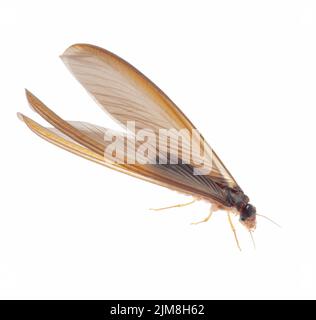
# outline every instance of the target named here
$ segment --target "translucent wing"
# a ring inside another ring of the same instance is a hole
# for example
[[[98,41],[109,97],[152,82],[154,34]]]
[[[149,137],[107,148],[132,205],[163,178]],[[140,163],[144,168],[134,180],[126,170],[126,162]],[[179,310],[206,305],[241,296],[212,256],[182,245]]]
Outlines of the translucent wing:
[[[158,134],[159,129],[169,129],[173,128],[178,130],[187,129],[191,132],[195,127],[174,103],[154,84],[140,72],[124,60],[110,52],[98,47],[86,44],[76,44],[67,49],[61,57],[64,62],[73,74],[89,93],[94,97],[101,107],[111,115],[116,121],[125,127],[127,121],[134,121],[136,124],[136,129],[149,129]],[[222,187],[229,187],[237,191],[241,190],[232,176],[212,149],[205,142],[207,159],[211,164],[212,171],[206,176]],[[189,146],[189,142],[185,145]]]
[[[32,94],[27,92],[28,99],[33,109],[55,127],[53,128],[47,128],[40,125],[31,119],[23,115],[19,114],[20,119],[24,121],[31,130],[44,139],[66,150],[85,158],[113,169],[156,184],[161,185],[180,192],[194,196],[196,198],[213,199],[214,202],[227,206],[227,196],[226,191],[221,188],[209,178],[204,176],[193,175],[191,166],[186,164],[178,165],[165,165],[153,164],[145,165],[122,163],[115,163],[104,155],[104,150],[110,142],[104,140],[104,134],[107,129],[84,122],[72,121],[67,122],[59,117],[54,113]],[[125,154],[124,146],[119,152]]]

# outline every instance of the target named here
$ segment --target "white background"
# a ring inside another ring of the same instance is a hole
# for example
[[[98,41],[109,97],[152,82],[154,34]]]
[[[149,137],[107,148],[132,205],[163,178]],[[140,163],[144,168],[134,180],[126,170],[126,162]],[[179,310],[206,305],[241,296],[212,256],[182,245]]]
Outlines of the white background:
[[[316,239],[315,178],[316,39],[316,7],[314,1],[59,1],[6,1],[0,0],[1,158],[0,199],[0,298],[82,299],[141,298],[243,299],[316,298]],[[185,202],[191,199],[167,189],[140,181],[89,162],[47,143],[33,134],[16,118],[16,110],[40,120],[28,107],[23,88],[28,88],[64,119],[83,120],[110,127],[117,128],[87,94],[66,69],[58,57],[70,44],[84,42],[98,45],[116,53],[137,67],[157,84],[175,101],[209,141],[259,211],[282,224],[282,230],[260,217],[255,235],[257,250],[253,249],[247,230],[234,218],[243,251],[238,252],[224,212],[219,212],[206,224],[191,227],[190,223],[207,216],[209,204],[202,203],[158,213],[147,211],[151,207],[158,207]]]

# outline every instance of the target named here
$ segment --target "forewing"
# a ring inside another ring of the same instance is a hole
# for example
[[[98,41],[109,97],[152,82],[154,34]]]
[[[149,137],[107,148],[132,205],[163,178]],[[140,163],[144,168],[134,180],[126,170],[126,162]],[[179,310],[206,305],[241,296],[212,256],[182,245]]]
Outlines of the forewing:
[[[173,128],[177,130],[186,129],[191,132],[195,128],[189,120],[181,111],[159,88],[140,72],[124,60],[112,53],[104,49],[94,46],[86,44],[76,44],[67,49],[61,57],[64,62],[73,74],[84,87],[95,99],[104,110],[113,118],[125,128],[127,121],[134,121],[136,125],[136,130],[143,129],[149,129],[158,134],[159,129],[169,129]],[[206,161],[209,161],[212,171],[206,176],[223,187],[229,187],[240,191],[240,189],[235,180],[209,145],[205,143]],[[184,145],[184,149],[190,150],[190,143],[188,140]],[[204,141],[203,137],[200,138]]]
[[[226,205],[226,195],[223,190],[211,181],[202,176],[192,176],[192,168],[187,165],[161,165],[157,164],[149,165],[135,165],[124,163],[116,163],[80,144],[79,140],[75,141],[67,135],[67,131],[62,132],[58,129],[54,128],[47,128],[42,126],[33,120],[19,113],[19,118],[35,133],[47,141],[77,155],[115,170],[170,189],[178,191],[185,194],[188,194],[196,198],[204,198],[209,200],[211,198],[216,202],[220,204]],[[83,136],[86,135],[90,138],[95,139],[97,143],[103,143],[105,148],[110,142],[102,140],[103,134],[107,129],[84,122],[72,122],[68,121],[69,126],[73,127],[73,131],[78,130]],[[117,151],[124,155],[124,150],[122,149]]]

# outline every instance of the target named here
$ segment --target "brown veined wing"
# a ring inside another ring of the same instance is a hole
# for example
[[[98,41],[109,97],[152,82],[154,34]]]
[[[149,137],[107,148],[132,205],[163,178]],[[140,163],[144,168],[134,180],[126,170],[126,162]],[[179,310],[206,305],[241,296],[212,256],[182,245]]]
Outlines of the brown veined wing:
[[[182,112],[158,87],[139,71],[127,62],[116,55],[104,49],[88,44],[75,44],[67,49],[61,57],[64,62],[75,77],[109,115],[125,128],[127,121],[134,121],[136,125],[136,130],[143,129],[149,129],[158,134],[159,129],[177,129],[175,130],[188,129],[191,133],[195,128],[188,118]],[[201,135],[200,137],[206,147],[205,153],[211,164],[211,171],[205,177],[223,187],[229,187],[237,191],[241,190],[237,183],[216,154],[205,141]],[[187,146],[191,142],[187,142]]]
[[[33,109],[52,125],[52,128],[43,127],[33,120],[21,114],[19,116],[33,132],[49,142],[77,155],[115,170],[141,179],[150,182],[190,195],[196,198],[212,199],[219,204],[226,205],[226,192],[215,183],[203,176],[193,175],[192,168],[188,165],[165,165],[153,164],[145,165],[122,163],[116,163],[104,156],[103,151],[110,142],[104,140],[104,136],[105,132],[110,130],[89,123],[76,121],[65,121],[54,113],[32,94],[27,91],[27,97]],[[126,151],[124,145],[121,149],[115,150],[123,156],[126,156]]]

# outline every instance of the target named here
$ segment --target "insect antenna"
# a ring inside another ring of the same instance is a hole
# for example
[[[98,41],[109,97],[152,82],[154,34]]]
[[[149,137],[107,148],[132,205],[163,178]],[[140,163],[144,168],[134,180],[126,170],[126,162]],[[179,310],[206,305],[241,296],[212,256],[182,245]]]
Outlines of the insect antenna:
[[[256,215],[264,218],[268,220],[280,228],[282,227],[277,223],[268,217],[260,214],[256,213]]]
[[[252,241],[254,248],[255,250],[256,248],[256,246],[255,241],[253,235],[253,233],[250,229],[249,231]]]

